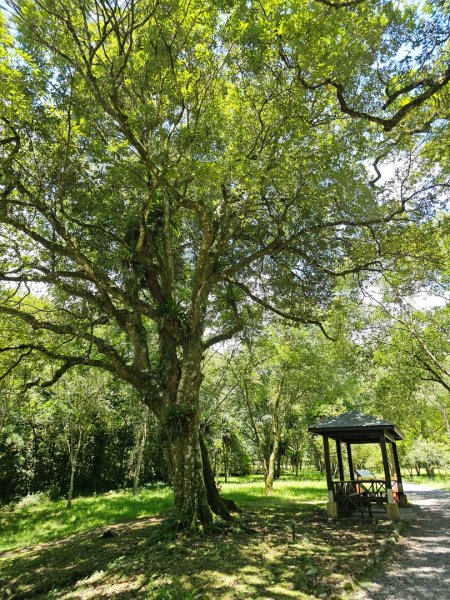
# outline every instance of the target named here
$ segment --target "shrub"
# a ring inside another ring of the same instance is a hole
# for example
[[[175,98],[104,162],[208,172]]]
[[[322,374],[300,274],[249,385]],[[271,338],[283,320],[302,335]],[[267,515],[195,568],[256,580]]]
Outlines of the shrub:
[[[37,493],[28,494],[20,499],[17,503],[16,506],[20,508],[29,507],[39,505],[48,502],[49,497],[46,493],[42,492],[35,492]]]

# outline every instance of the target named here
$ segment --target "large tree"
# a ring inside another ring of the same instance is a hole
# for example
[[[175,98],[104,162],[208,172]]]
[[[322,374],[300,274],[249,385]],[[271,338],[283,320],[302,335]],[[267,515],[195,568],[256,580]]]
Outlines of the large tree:
[[[310,0],[231,1],[177,0],[8,0],[10,33],[1,21],[0,72],[1,243],[4,253],[0,270],[4,287],[0,311],[11,319],[24,321],[30,328],[29,343],[7,346],[11,365],[41,354],[54,362],[50,377],[32,377],[30,385],[52,385],[69,369],[79,364],[105,369],[133,385],[164,426],[177,508],[186,522],[210,524],[213,511],[227,518],[228,510],[218,496],[199,434],[199,393],[204,350],[240,332],[256,314],[255,307],[295,321],[323,327],[322,321],[333,294],[336,279],[350,273],[384,269],[404,247],[401,243],[410,228],[427,220],[446,180],[439,167],[422,174],[420,164],[427,157],[439,155],[436,145],[446,126],[448,90],[448,17],[441,2],[423,2],[419,14],[407,3]],[[391,161],[400,170],[399,185],[381,187],[384,163]],[[28,293],[30,289],[47,300],[35,307]]]

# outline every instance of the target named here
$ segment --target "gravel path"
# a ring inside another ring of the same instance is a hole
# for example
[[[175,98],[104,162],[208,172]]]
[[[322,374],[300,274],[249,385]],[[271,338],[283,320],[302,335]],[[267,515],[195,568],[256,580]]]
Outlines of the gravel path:
[[[401,540],[385,568],[384,572],[377,575],[374,581],[368,583],[355,595],[354,600],[378,600],[389,598],[404,600],[450,600],[450,493],[437,490],[427,486],[415,484],[405,484],[404,488],[410,501],[420,508],[406,535]]]

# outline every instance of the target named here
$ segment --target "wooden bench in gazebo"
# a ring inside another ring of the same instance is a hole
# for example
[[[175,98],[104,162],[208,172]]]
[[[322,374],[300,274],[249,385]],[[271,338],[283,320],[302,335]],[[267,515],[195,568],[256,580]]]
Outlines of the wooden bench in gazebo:
[[[328,495],[327,513],[330,517],[335,518],[356,513],[372,515],[372,507],[377,506],[383,508],[386,512],[389,519],[397,520],[399,516],[399,507],[406,506],[407,500],[404,493],[396,443],[404,438],[402,432],[393,424],[372,416],[356,411],[350,411],[343,414],[331,417],[309,427],[309,431],[315,434],[323,436]],[[380,445],[384,471],[384,479],[378,479],[371,477],[357,477],[353,466],[351,444],[364,444],[366,443],[376,443]],[[335,440],[336,446],[339,480],[333,480],[331,467],[329,443],[330,438]],[[350,479],[345,479],[342,452],[342,444],[346,445]],[[392,450],[396,479],[391,479],[387,450],[389,444]]]

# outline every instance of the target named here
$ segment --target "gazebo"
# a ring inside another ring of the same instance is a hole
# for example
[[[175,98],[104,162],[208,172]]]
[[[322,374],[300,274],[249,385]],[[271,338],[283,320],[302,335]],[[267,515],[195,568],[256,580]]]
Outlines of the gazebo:
[[[328,494],[327,512],[330,517],[335,518],[355,512],[372,514],[372,506],[376,505],[384,508],[389,519],[395,520],[399,519],[399,507],[406,506],[407,501],[404,493],[396,443],[404,438],[402,432],[393,424],[372,416],[353,410],[324,420],[309,427],[309,431],[315,434],[323,436],[324,452]],[[376,443],[380,445],[384,471],[384,479],[378,479],[370,477],[363,473],[361,478],[355,474],[352,458],[352,444]],[[333,480],[331,466],[329,440],[335,440],[337,456],[338,480]],[[393,481],[390,475],[387,446],[391,445],[396,477]],[[342,444],[346,444],[349,472],[349,479],[345,479],[342,452]]]

